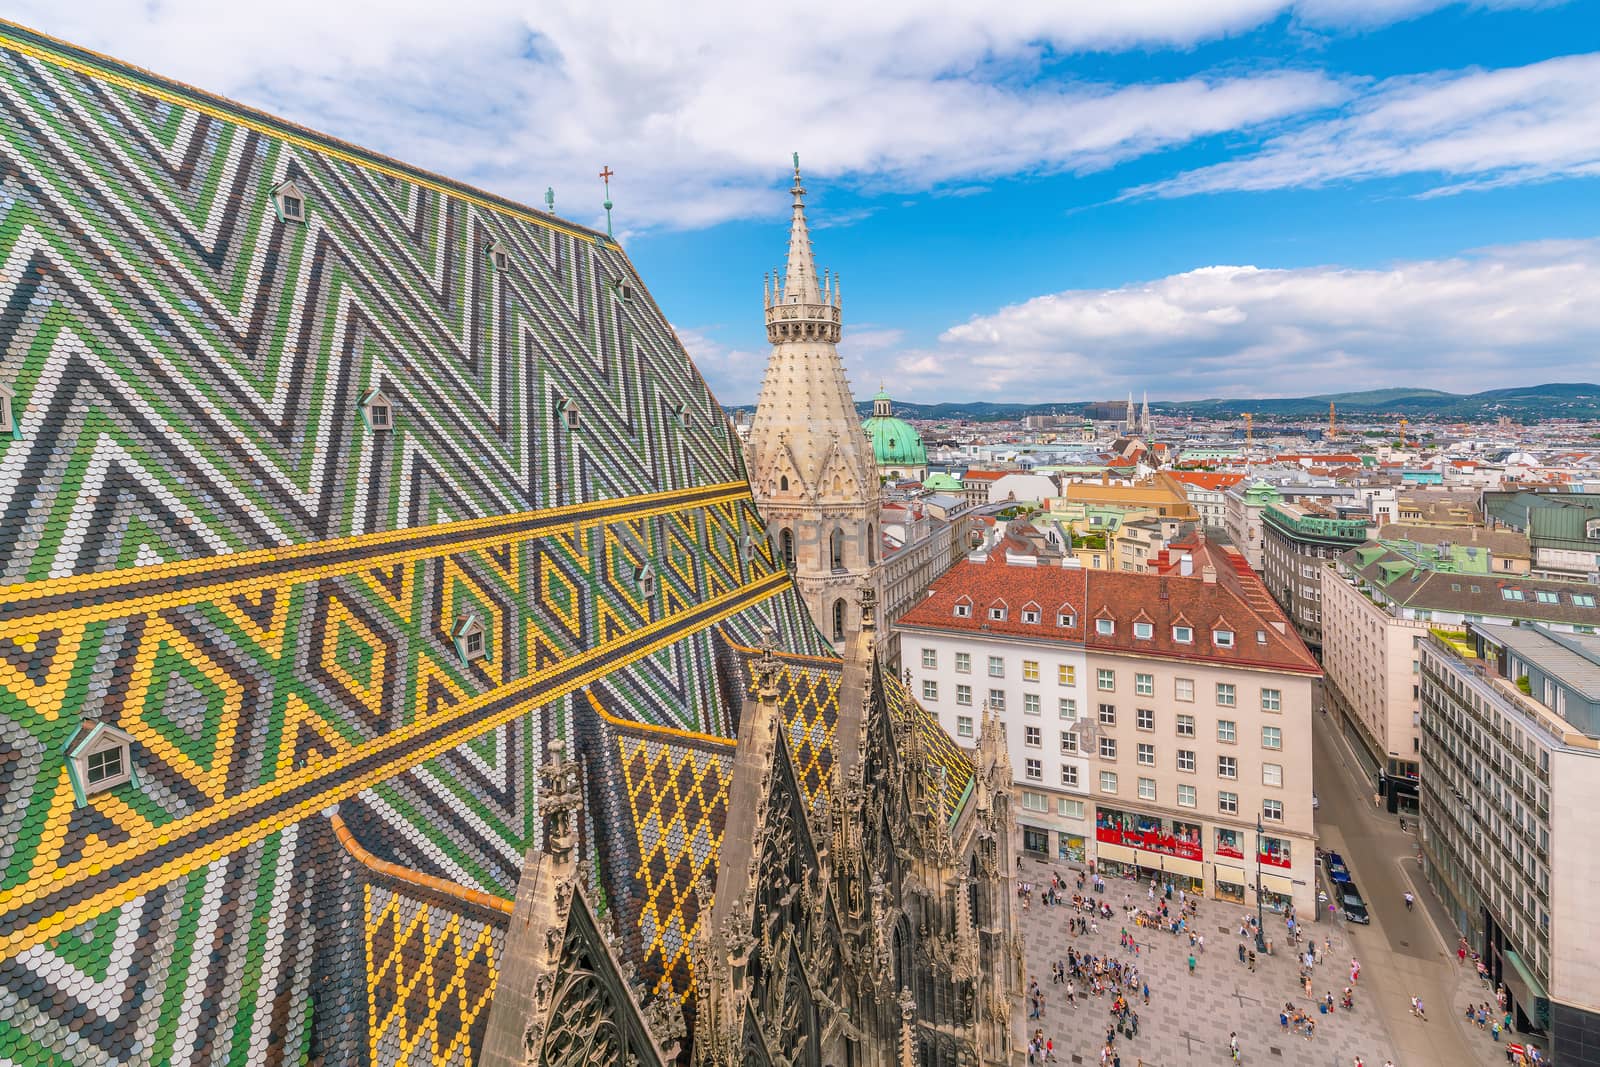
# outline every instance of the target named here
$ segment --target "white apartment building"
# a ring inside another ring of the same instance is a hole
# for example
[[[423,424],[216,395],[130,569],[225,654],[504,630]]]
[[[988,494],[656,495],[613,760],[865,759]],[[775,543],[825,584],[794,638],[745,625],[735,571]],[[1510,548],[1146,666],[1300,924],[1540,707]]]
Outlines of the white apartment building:
[[[1265,904],[1313,907],[1311,716],[1319,668],[1240,555],[1202,542],[1188,546],[1192,573],[1144,574],[1008,564],[1003,557],[960,562],[932,586],[927,597],[897,621],[912,688],[959,744],[974,745],[985,702],[1000,715],[1013,767],[1022,847],[1029,856],[1094,864],[1108,876],[1153,873],[1193,891],[1254,905],[1258,855]]]
[[[1600,914],[1594,907],[1594,887],[1600,883],[1600,851],[1594,848],[1594,817],[1600,806],[1600,636],[1558,633],[1541,625],[1472,626],[1464,638],[1446,640],[1431,634],[1421,646],[1424,742],[1421,836],[1427,876],[1449,907],[1462,934],[1482,957],[1495,982],[1507,986],[1519,1031],[1543,1033],[1541,1044],[1561,1064],[1594,1064],[1600,1051],[1600,959],[1593,950],[1600,937]]]

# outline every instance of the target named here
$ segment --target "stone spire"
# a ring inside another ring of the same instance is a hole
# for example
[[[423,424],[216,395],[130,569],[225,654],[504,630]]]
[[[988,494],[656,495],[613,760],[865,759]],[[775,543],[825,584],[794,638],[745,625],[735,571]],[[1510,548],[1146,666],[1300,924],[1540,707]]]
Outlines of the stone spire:
[[[841,335],[842,303],[837,277],[824,273],[820,284],[805,215],[805,190],[795,156],[788,261],[783,271],[770,273],[763,285],[765,320],[772,350],[748,440],[748,468],[754,494],[776,549],[793,562],[797,581],[823,635],[848,637],[857,629],[856,590],[876,566],[879,493],[877,468],[836,347]],[[847,620],[843,629],[833,624],[841,613]]]
[[[1142,435],[1148,436],[1152,433],[1152,428],[1148,398],[1148,391],[1143,394],[1143,399],[1140,422],[1140,430]]]

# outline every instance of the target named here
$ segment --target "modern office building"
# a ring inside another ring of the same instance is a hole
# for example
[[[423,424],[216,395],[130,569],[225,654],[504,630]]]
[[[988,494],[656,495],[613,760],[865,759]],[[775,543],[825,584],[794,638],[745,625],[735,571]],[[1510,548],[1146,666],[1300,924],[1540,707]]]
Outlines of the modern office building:
[[[1366,508],[1355,500],[1322,500],[1304,499],[1294,502],[1280,501],[1269,504],[1260,512],[1263,535],[1262,575],[1269,590],[1290,618],[1303,640],[1316,652],[1323,645],[1321,571],[1326,562],[1353,547],[1366,543],[1372,529]]]
[[[1423,744],[1421,837],[1427,877],[1449,906],[1460,929],[1510,995],[1519,1030],[1544,1032],[1557,1064],[1600,1065],[1600,959],[1592,948],[1600,939],[1600,914],[1594,907],[1595,886],[1600,883],[1600,851],[1594,847],[1594,818],[1600,807],[1600,636],[1558,633],[1543,625],[1495,626],[1471,624],[1463,635],[1432,633],[1421,643]]]

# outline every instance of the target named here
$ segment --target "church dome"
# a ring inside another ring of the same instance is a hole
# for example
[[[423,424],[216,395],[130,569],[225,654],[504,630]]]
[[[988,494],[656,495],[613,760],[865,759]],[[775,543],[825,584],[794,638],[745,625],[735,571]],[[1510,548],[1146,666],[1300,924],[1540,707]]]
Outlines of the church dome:
[[[863,423],[863,428],[871,439],[876,465],[880,467],[925,467],[927,462],[926,452],[920,435],[907,423],[889,413],[889,396],[881,390],[874,398],[874,415]]]

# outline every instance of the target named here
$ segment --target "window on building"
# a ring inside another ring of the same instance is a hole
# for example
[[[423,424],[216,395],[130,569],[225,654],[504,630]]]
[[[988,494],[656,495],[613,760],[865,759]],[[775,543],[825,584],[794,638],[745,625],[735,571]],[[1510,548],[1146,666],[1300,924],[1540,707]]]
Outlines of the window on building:
[[[1075,755],[1079,750],[1076,732],[1069,730],[1060,731],[1060,749],[1062,754],[1067,755]]]
[[[1135,673],[1135,694],[1143,696],[1151,696],[1154,692],[1154,683],[1153,674],[1141,673]]]
[[[1108,737],[1101,737],[1099,740],[1099,756],[1105,760],[1116,760],[1117,748],[1116,739]]]
[[[988,702],[991,708],[997,711],[1005,711],[1006,695],[1004,689],[990,689],[988,695]]]
[[[1037,693],[1025,693],[1023,699],[1024,703],[1023,708],[1025,714],[1036,716],[1040,714],[1040,699]]]
[[[1136,725],[1138,729],[1145,730],[1154,730],[1154,713],[1153,709],[1144,708],[1136,709]]]
[[[1048,798],[1043,794],[1027,790],[1022,790],[1022,806],[1025,811],[1044,812],[1048,810]]]
[[[937,653],[935,649],[929,648],[923,648],[921,652],[922,665],[924,669],[937,669]]]
[[[1061,785],[1071,788],[1078,788],[1080,783],[1078,766],[1071,764],[1062,764],[1060,770]]]
[[[1227,707],[1233,707],[1236,703],[1236,692],[1235,685],[1228,683],[1216,683],[1216,702],[1218,706]]]
[[[1559,597],[1556,592],[1545,590],[1537,590],[1535,594],[1537,602],[1545,604],[1555,604],[1559,603]]]
[[[988,656],[988,676],[998,678],[1005,676],[1004,658],[997,656]]]
[[[1076,672],[1074,666],[1066,665],[1058,665],[1058,684],[1064,686],[1075,686],[1076,682]]]
[[[1238,795],[1232,792],[1220,791],[1218,795],[1218,809],[1221,814],[1236,815],[1238,811]]]
[[[959,737],[967,738],[971,738],[974,732],[973,721],[973,716],[961,715],[956,718],[957,726],[957,733]]]
[[[835,600],[833,607],[833,638],[835,642],[844,641],[846,629],[846,605],[843,597]]]
[[[1266,762],[1263,766],[1263,785],[1271,787],[1282,787],[1282,765]]]
[[[1065,628],[1073,628],[1075,625],[1075,616],[1069,613],[1058,613],[1058,626]]]
[[[1110,726],[1114,726],[1116,722],[1116,710],[1114,705],[1103,703],[1098,705],[1098,720],[1101,725]]]
[[[1117,791],[1117,773],[1110,771],[1100,771],[1100,789],[1102,793],[1115,794]]]
[[[1191,644],[1193,641],[1193,631],[1191,627],[1187,626],[1174,626],[1172,632],[1174,642],[1182,644]]]
[[[281,221],[299,223],[305,221],[306,215],[304,194],[294,181],[287,181],[277,186],[273,193],[274,204]]]
[[[996,606],[989,609],[989,619],[996,621],[1004,621],[1007,616],[1006,608],[1002,606]]]
[[[1595,607],[1597,602],[1595,595],[1589,594],[1571,593],[1570,596],[1574,606],[1590,608]]]
[[[957,603],[954,608],[954,616],[962,618],[968,618],[971,614],[971,605],[966,603]]]
[[[1155,745],[1148,743],[1139,743],[1137,746],[1137,761],[1140,765],[1149,766],[1154,766],[1156,761],[1155,754]]]
[[[1183,702],[1193,702],[1195,698],[1194,680],[1187,678],[1176,678],[1174,682],[1174,699]]]
[[[1217,740],[1222,743],[1233,744],[1236,740],[1236,725],[1235,720],[1219,719],[1217,723]]]
[[[960,652],[954,653],[955,667],[956,673],[971,673],[971,657],[970,653]]]
[[[1261,709],[1265,712],[1280,712],[1282,696],[1280,690],[1275,688],[1262,688],[1261,693]]]
[[[1071,698],[1061,698],[1058,702],[1058,710],[1060,718],[1076,721],[1078,716],[1076,700]]]
[[[468,614],[459,619],[452,633],[459,655],[463,662],[467,663],[488,658],[487,631],[475,615]]]
[[[1273,726],[1262,726],[1262,746],[1267,749],[1278,750],[1282,748],[1281,728]]]
[[[1152,638],[1153,634],[1153,627],[1151,623],[1145,622],[1135,622],[1133,626],[1133,631],[1134,635],[1137,640],[1148,640]]]
[[[780,558],[785,567],[792,569],[795,565],[795,556],[794,539],[792,531],[786,528],[781,530],[779,540],[779,552]],[[956,614],[960,614],[960,606],[958,605]]]
[[[1218,756],[1218,776],[1225,779],[1237,779],[1237,761],[1235,757],[1229,756]]]
[[[1038,624],[1040,621],[1040,611],[1033,609],[1025,609],[1022,613],[1022,619],[1025,624]]]
[[[1029,758],[1025,760],[1025,777],[1029,780],[1038,781],[1042,780],[1042,761],[1036,758]]]
[[[1196,769],[1196,755],[1194,750],[1178,749],[1177,754],[1176,766],[1179,771],[1193,773]]]
[[[1176,717],[1176,734],[1180,737],[1196,737],[1195,717],[1191,715],[1179,714]]]
[[[1235,640],[1234,631],[1222,629],[1213,630],[1212,637],[1214,645],[1221,648],[1230,648],[1234,646]]]
[[[390,400],[377,389],[370,389],[363,394],[359,401],[361,414],[368,428],[375,431],[391,430],[394,425],[393,406]]]
[[[1263,800],[1263,819],[1268,822],[1282,822],[1284,818],[1284,807],[1281,801],[1273,799]]]
[[[1196,807],[1197,791],[1195,786],[1186,784],[1179,784],[1176,788],[1177,803],[1180,807],[1191,808]]]
[[[957,705],[968,706],[972,705],[972,687],[969,685],[957,684],[956,689],[956,701]]]
[[[1523,592],[1519,589],[1507,587],[1501,589],[1501,594],[1504,600],[1509,601],[1523,601]]]
[[[1039,727],[1035,726],[1024,726],[1024,742],[1027,747],[1038,748],[1042,746],[1042,733]]]
[[[1057,814],[1062,817],[1080,820],[1085,817],[1085,806],[1083,801],[1057,797]],[[1076,781],[1072,784],[1076,786]]]
[[[924,680],[922,683],[922,699],[925,701],[938,701],[938,682],[931,680]]]
[[[1101,691],[1115,691],[1115,671],[1111,669],[1106,669],[1102,668],[1097,670],[1097,688]]]
[[[1034,660],[1022,660],[1022,667],[1023,679],[1026,681],[1038,681],[1040,676],[1039,665],[1038,661]]]
[[[1146,777],[1139,777],[1137,784],[1137,794],[1140,800],[1155,802],[1157,795],[1156,780]]]

